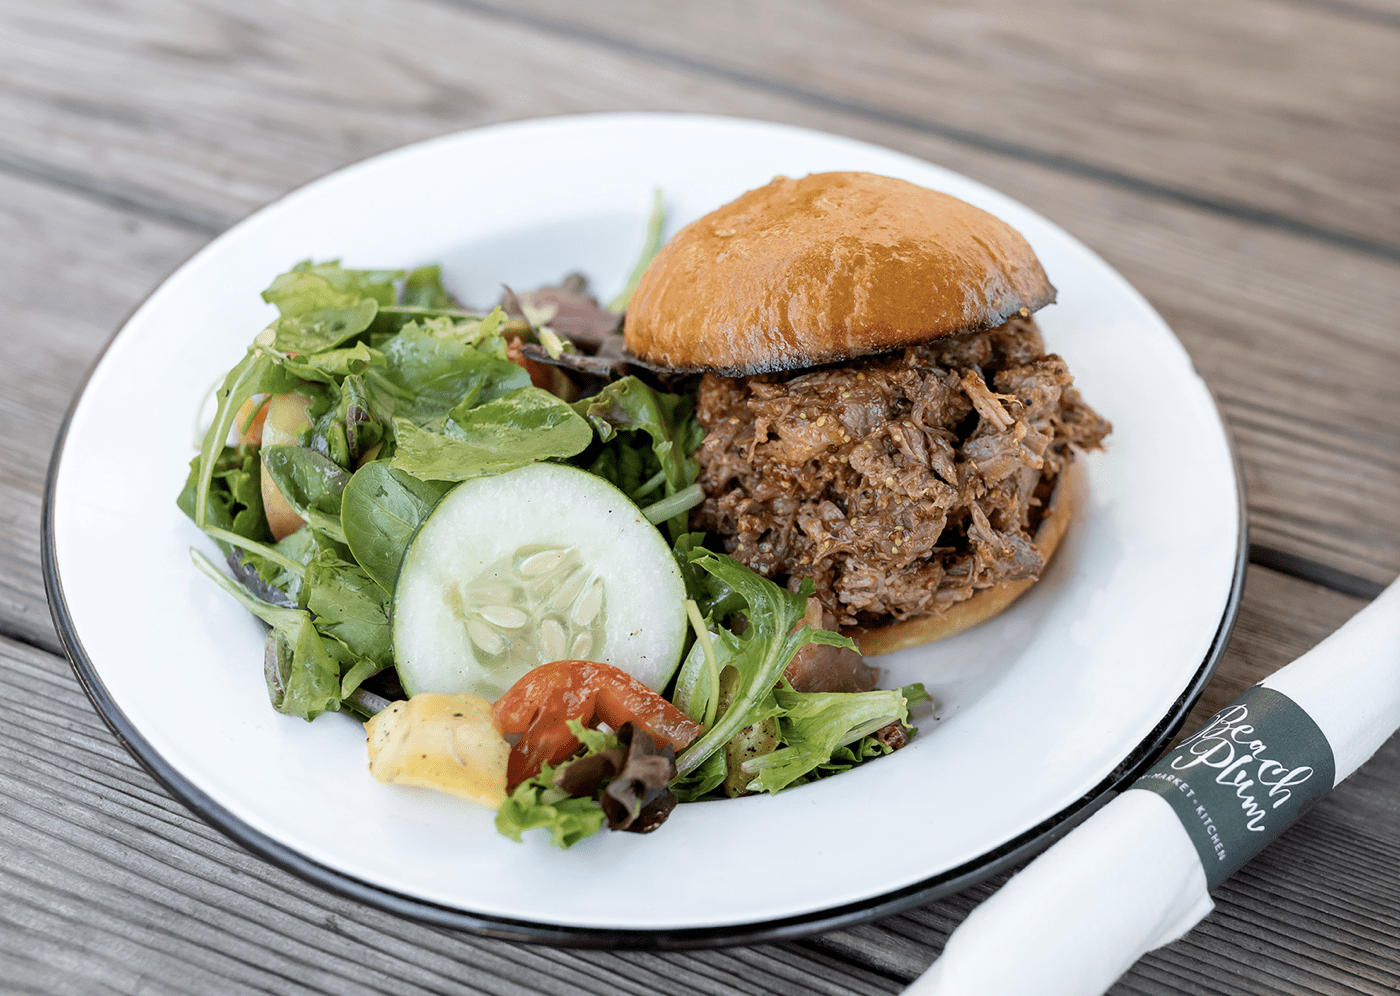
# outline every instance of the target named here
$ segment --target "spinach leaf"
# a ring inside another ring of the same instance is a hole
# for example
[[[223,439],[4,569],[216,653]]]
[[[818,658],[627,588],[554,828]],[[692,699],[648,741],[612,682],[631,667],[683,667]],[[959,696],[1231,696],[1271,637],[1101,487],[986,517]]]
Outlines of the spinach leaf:
[[[339,307],[307,311],[279,319],[274,325],[272,348],[284,353],[313,354],[339,346],[365,331],[374,320],[380,305],[372,298],[362,298],[354,303]]]
[[[342,497],[341,520],[347,544],[356,561],[385,592],[392,594],[401,562],[408,543],[423,520],[450,487],[448,483],[422,481],[381,461],[375,461],[360,467],[346,486]]]
[[[367,369],[365,383],[379,411],[427,428],[440,428],[448,415],[458,404],[492,401],[531,383],[527,371],[506,358],[504,342],[492,335],[476,345],[450,335],[436,336],[415,322],[381,344],[386,366]]]
[[[404,283],[400,304],[405,306],[439,310],[450,310],[459,308],[458,302],[442,286],[440,266],[432,265],[417,268],[408,273]]]
[[[372,299],[381,305],[393,305],[398,295],[393,282],[405,276],[402,270],[348,270],[341,267],[337,260],[316,265],[307,260],[297,264],[289,271],[278,276],[262,294],[265,301],[275,304],[283,317],[294,317],[309,312],[342,307],[354,304],[362,298]]]
[[[345,539],[340,520],[341,496],[351,475],[330,459],[306,447],[279,445],[266,447],[261,450],[264,470],[300,517],[310,525],[342,543]]]
[[[369,659],[381,668],[393,663],[389,619],[389,596],[364,570],[328,551],[322,553],[308,565],[306,580],[309,590],[307,608],[313,613],[318,630],[339,640],[358,658]]]
[[[393,466],[423,480],[456,481],[506,471],[538,460],[572,456],[583,450],[592,440],[592,431],[567,403],[536,387],[522,387],[502,398],[472,407],[465,402],[453,409],[441,433],[421,429],[404,419],[395,419],[397,446],[392,462]]]

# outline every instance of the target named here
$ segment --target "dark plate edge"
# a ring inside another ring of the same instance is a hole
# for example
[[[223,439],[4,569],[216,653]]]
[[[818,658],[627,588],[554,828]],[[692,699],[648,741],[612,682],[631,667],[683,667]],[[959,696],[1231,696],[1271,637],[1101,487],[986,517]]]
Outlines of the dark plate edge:
[[[1140,775],[1170,743],[1218,667],[1238,616],[1247,561],[1247,524],[1243,484],[1232,438],[1222,419],[1231,453],[1240,508],[1237,550],[1227,605],[1205,659],[1172,707],[1150,734],[1098,785],[1058,814],[971,862],[906,887],[862,901],[778,920],[671,930],[622,930],[553,925],[495,917],[449,908],[376,887],[317,863],[240,821],[168,764],[148,743],[112,699],[77,634],[67,607],[55,554],[54,493],[68,429],[96,363],[77,392],[59,430],[45,485],[42,513],[41,561],[52,618],[75,675],[101,717],[125,748],[161,784],[196,815],[251,852],[320,887],[395,914],[439,926],[510,941],[596,949],[673,950],[781,941],[876,920],[955,893],[1017,864],[1051,845]]]
[[[1248,557],[1246,498],[1235,442],[1213,393],[1211,398],[1227,442],[1237,493],[1237,550],[1227,603],[1207,654],[1184,691],[1149,735],[1099,784],[1057,814],[971,862],[894,891],[852,903],[782,919],[673,930],[608,929],[545,924],[476,914],[392,892],[324,866],[243,823],[169,765],[149,744],[113,700],[82,645],[68,609],[55,553],[54,494],[66,438],[75,412],[92,377],[130,319],[168,278],[168,274],[123,320],[83,377],[57,433],[44,487],[41,515],[41,566],[52,620],[75,676],[104,722],[124,747],[173,797],[236,843],[277,866],[324,889],[413,920],[502,940],[578,948],[626,950],[679,950],[786,941],[883,918],[960,891],[1016,865],[1052,845],[1147,770],[1180,729],[1220,663],[1239,614]]]

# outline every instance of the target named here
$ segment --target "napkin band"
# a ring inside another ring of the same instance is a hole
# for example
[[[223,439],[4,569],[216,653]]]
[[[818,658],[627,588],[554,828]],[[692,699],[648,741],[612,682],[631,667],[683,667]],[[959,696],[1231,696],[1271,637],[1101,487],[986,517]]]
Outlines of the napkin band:
[[[1209,889],[1213,889],[1276,838],[1333,788],[1335,768],[1332,748],[1315,722],[1292,699],[1270,688],[1255,685],[1215,715],[1198,731],[1174,748],[1130,787],[1158,793],[1168,802],[1184,826],[1202,861]]]

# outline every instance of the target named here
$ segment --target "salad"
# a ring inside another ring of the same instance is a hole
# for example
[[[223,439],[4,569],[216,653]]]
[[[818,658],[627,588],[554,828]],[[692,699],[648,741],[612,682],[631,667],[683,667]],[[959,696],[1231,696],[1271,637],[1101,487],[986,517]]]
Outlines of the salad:
[[[272,708],[309,721],[337,711],[367,722],[371,773],[381,781],[438,788],[497,808],[497,829],[515,839],[537,827],[563,848],[603,829],[655,830],[678,802],[778,791],[848,769],[900,747],[911,734],[909,707],[927,698],[919,685],[887,690],[805,690],[794,668],[805,655],[838,655],[849,671],[855,644],[822,625],[820,607],[804,590],[788,591],[708,546],[706,535],[690,529],[688,512],[702,501],[693,454],[702,440],[692,383],[664,382],[624,364],[618,326],[630,292],[659,243],[659,212],[629,289],[603,309],[579,279],[505,298],[485,314],[464,308],[445,290],[439,269],[351,270],[334,263],[299,263],[262,292],[279,313],[216,388],[217,405],[177,504],[225,555],[223,568],[193,549],[194,564],[268,626],[263,667]]]

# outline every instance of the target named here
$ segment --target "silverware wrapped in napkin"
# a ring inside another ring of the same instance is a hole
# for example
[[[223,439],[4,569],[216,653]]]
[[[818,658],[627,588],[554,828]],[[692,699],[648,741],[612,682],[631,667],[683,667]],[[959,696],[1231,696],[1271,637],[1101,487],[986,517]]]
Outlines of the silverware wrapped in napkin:
[[[1024,869],[970,915],[951,936],[940,958],[905,992],[919,996],[1025,996],[1088,996],[1105,992],[1141,955],[1181,937],[1213,909],[1209,891],[1368,759],[1400,726],[1400,582],[1396,582],[1333,635],[1235,700],[1160,760],[1151,771]]]

